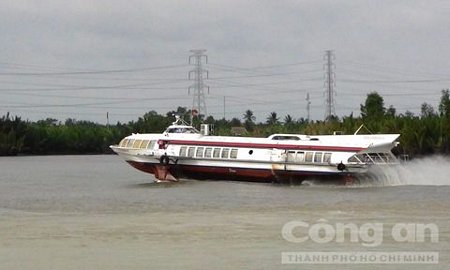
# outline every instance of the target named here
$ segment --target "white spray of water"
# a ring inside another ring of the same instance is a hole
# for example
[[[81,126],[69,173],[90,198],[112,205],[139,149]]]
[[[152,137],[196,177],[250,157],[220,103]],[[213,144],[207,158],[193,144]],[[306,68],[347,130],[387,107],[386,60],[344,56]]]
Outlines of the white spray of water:
[[[386,186],[413,185],[445,186],[450,185],[450,158],[441,156],[431,156],[425,158],[417,159],[404,163],[399,166],[391,168],[385,168],[374,171],[372,180],[362,181],[361,185],[367,185],[371,186],[375,185]]]

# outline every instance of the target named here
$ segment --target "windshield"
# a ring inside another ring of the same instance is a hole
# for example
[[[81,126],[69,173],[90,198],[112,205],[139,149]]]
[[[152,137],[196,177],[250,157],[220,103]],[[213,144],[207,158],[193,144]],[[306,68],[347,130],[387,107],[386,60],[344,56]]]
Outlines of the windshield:
[[[169,128],[165,131],[168,133],[197,133],[196,130],[190,127],[171,127],[173,128]]]

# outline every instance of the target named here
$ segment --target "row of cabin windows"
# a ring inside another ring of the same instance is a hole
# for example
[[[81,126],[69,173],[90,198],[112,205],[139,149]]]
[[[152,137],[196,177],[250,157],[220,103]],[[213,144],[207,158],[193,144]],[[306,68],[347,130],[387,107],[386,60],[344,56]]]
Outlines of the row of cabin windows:
[[[120,142],[119,147],[134,148],[139,149],[137,148],[146,149],[153,149],[156,143],[156,141],[154,140],[142,140],[136,139],[138,140],[132,139],[124,139]]]
[[[330,163],[332,153],[314,152],[293,151],[288,151],[288,161],[291,162],[300,163],[305,162],[310,163],[314,162],[315,163]]]
[[[179,156],[182,157],[186,157],[209,158],[222,158],[226,159],[230,158],[235,159],[237,158],[238,149],[223,148],[201,147],[192,147],[182,146],[180,149]]]

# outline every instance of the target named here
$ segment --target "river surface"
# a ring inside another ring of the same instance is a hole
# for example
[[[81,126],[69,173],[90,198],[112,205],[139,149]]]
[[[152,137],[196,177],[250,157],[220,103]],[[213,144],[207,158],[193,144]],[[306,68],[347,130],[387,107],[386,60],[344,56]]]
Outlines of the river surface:
[[[0,157],[0,269],[244,269],[450,269],[450,161],[443,157],[429,158],[412,162],[400,170],[381,177],[378,182],[349,186],[318,185],[312,182],[297,186],[221,181],[202,181],[186,180],[172,184],[155,184],[151,175],[139,172],[114,155],[94,156],[58,156]],[[397,263],[367,264],[368,257],[360,257],[366,264],[351,262],[347,256],[325,265],[300,256],[282,261],[287,252],[338,252],[405,252],[411,255],[415,252],[431,252],[438,255],[438,263],[414,264]],[[343,223],[349,229],[344,233],[338,230]],[[285,264],[292,261],[301,264]]]

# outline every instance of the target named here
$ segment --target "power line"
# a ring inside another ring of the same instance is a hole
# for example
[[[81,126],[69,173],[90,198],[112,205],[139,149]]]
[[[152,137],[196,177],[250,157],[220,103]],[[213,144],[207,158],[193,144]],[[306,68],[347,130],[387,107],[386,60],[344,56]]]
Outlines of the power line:
[[[231,65],[219,64],[212,63],[208,64],[208,65],[217,67],[227,69],[231,71],[239,71],[254,72],[258,70],[265,69],[278,68],[283,67],[298,66],[302,65],[319,63],[322,61],[318,60],[313,60],[315,61],[306,61],[293,63],[281,64],[263,66],[259,66],[249,67],[248,68],[232,66]]]
[[[124,100],[114,101],[102,102],[82,103],[60,104],[44,104],[22,103],[18,103],[18,105],[1,105],[2,107],[7,108],[24,108],[47,107],[84,107],[88,106],[89,107],[97,105],[108,105],[121,104],[138,102],[156,100],[184,100],[186,99],[181,97],[177,97],[165,98],[158,97],[156,98],[137,99],[133,100]],[[9,104],[14,104],[13,102],[9,102]]]
[[[315,70],[310,70],[302,72],[295,71],[295,72],[274,73],[268,74],[247,75],[240,76],[220,77],[213,77],[209,79],[213,80],[234,79],[247,78],[251,78],[268,77],[281,76],[292,75],[296,75],[304,73],[310,73],[322,71],[322,69],[313,69]]]
[[[362,83],[376,83],[387,84],[391,83],[395,84],[400,83],[420,83],[439,82],[449,82],[450,80],[450,78],[441,78],[439,79],[430,79],[410,80],[368,80],[348,79],[341,79],[339,80],[343,82]]]
[[[186,65],[169,65],[165,66],[159,66],[143,68],[125,69],[108,70],[86,71],[64,72],[4,72],[0,73],[0,76],[50,76],[71,75],[86,75],[99,74],[122,73],[128,73],[144,71],[155,70],[167,69],[179,67],[186,67]]]
[[[401,75],[416,76],[429,76],[438,77],[436,76],[443,77],[441,76],[447,77],[449,73],[432,73],[424,71],[420,71],[420,66],[415,67],[419,71],[411,72],[410,70],[406,70],[401,68],[391,66],[379,65],[373,64],[361,63],[354,61],[344,61],[342,62],[348,66],[354,65],[358,70],[365,69],[371,69],[375,71],[376,72],[387,73],[390,75],[396,73]]]

